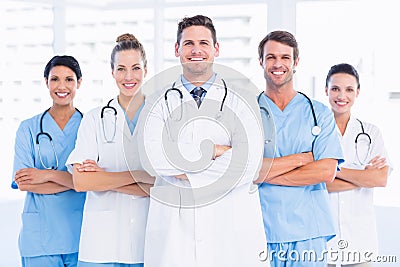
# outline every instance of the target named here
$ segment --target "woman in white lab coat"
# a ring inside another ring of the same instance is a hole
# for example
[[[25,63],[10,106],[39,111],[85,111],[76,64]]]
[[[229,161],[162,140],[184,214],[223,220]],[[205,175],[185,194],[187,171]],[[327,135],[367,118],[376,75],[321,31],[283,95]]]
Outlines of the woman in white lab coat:
[[[147,97],[145,106],[140,119],[140,125],[144,127],[143,133],[144,147],[140,154],[145,169],[152,174],[157,176],[155,184],[151,191],[151,196],[145,246],[145,267],[219,267],[223,266],[236,267],[268,266],[268,262],[263,262],[260,258],[265,252],[266,242],[257,187],[253,185],[253,180],[257,177],[262,157],[263,143],[255,91],[250,93],[250,88],[234,86],[230,80],[224,81],[219,69],[217,75],[213,70],[213,59],[218,55],[219,45],[213,37],[215,30],[210,19],[204,16],[197,16],[183,19],[179,26],[177,42],[175,46],[175,53],[183,65],[183,73],[175,82],[171,79],[166,89]],[[206,92],[199,107],[190,93],[200,85]],[[206,140],[211,140],[213,144],[201,144]],[[239,75],[234,73],[237,80]],[[157,80],[164,80],[162,76]]]
[[[338,252],[329,260],[330,266],[337,266],[337,264],[363,267],[372,266],[371,262],[377,254],[377,242],[376,222],[373,204],[373,188],[385,186],[391,169],[381,133],[375,125],[359,120],[351,113],[351,109],[360,91],[359,75],[354,67],[345,63],[332,66],[326,78],[326,91],[337,125],[342,137],[341,144],[343,149],[345,161],[342,165],[333,182],[326,185],[329,192],[331,206],[334,218],[335,229],[337,234],[335,238],[328,242],[328,249]]]
[[[119,89],[119,95],[108,102],[106,106],[93,109],[86,114],[79,129],[76,145],[67,162],[73,174],[74,187],[78,191],[87,191],[87,196],[84,211],[80,242],[79,259],[79,266],[83,267],[102,266],[143,266],[144,236],[149,202],[148,191],[154,180],[142,169],[137,152],[137,132],[136,125],[138,116],[144,103],[144,98],[141,92],[140,88],[147,71],[146,66],[146,56],[142,45],[132,34],[124,34],[119,37],[111,55],[112,74]]]

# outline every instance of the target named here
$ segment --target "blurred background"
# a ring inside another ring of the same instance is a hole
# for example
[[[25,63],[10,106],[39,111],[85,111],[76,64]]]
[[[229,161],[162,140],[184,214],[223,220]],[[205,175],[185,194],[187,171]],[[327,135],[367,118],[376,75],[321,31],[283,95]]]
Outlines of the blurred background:
[[[397,29],[400,22],[396,0],[384,0],[219,0],[213,1],[203,0],[100,0],[92,1],[70,0],[42,0],[8,1],[0,0],[0,174],[0,210],[2,217],[0,224],[0,267],[19,267],[19,257],[17,245],[21,211],[25,194],[10,188],[12,176],[13,148],[16,129],[21,121],[45,110],[52,104],[43,78],[44,66],[53,55],[67,54],[76,57],[81,64],[83,81],[75,99],[76,106],[83,112],[102,104],[117,94],[111,74],[110,63],[110,54],[117,36],[125,32],[133,33],[144,45],[148,59],[148,81],[154,75],[179,63],[174,54],[177,23],[182,17],[202,14],[211,17],[215,24],[220,45],[220,55],[215,62],[231,67],[245,75],[263,91],[264,87],[263,73],[258,62],[257,45],[268,32],[278,29],[288,30],[296,35],[300,49],[300,61],[295,78],[296,89],[327,104],[327,98],[324,93],[325,77],[331,65],[344,62],[350,63],[358,69],[361,80],[361,92],[352,112],[361,119],[375,124],[381,129],[394,170],[389,179],[387,187],[374,190],[380,241],[381,255],[396,255],[396,261],[400,263],[400,248],[395,242],[400,239],[400,232],[394,228],[400,223],[400,143],[396,115],[400,113],[400,84],[397,79],[398,72],[400,39]],[[398,266],[398,263],[381,263],[375,266]]]

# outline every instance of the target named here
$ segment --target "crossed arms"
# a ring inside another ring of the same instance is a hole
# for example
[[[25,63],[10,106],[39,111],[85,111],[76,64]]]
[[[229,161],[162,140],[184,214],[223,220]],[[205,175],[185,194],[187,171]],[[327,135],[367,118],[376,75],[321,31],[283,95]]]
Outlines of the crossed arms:
[[[40,194],[52,194],[74,189],[77,191],[103,191],[110,190],[132,195],[143,196],[147,196],[150,188],[154,182],[154,178],[144,171],[107,172],[100,168],[94,160],[87,160],[80,164],[74,164],[73,170],[73,174],[64,171],[50,170],[42,170],[34,168],[25,168],[18,170],[15,174],[15,181],[21,191],[27,191]]]
[[[336,171],[337,163],[336,159],[327,158],[315,161],[312,152],[306,152],[304,153],[300,153],[274,158],[264,158],[262,164],[259,174],[259,176],[255,183],[260,183],[264,182],[277,185],[294,186],[303,186],[321,183],[322,182],[330,182],[334,179]]]
[[[365,188],[382,187],[386,186],[389,171],[389,167],[386,162],[386,159],[379,156],[375,156],[366,166],[364,170],[359,170],[347,168],[341,168],[340,172],[337,172],[336,179],[332,182],[327,184],[327,188],[329,192],[337,192],[349,190],[362,187]]]
[[[148,196],[150,187],[154,184],[155,178],[151,176],[145,171],[140,170],[116,172],[107,172],[102,168],[100,168],[94,160],[86,160],[81,164],[73,164],[73,175],[72,175],[74,186],[76,191],[105,191],[109,190],[137,196]]]

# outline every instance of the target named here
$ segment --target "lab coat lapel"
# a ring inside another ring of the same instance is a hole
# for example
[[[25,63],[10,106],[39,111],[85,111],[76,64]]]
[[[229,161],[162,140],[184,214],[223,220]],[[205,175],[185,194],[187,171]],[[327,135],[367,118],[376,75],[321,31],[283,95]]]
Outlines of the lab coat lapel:
[[[177,116],[182,110],[182,117],[178,123],[180,123],[183,121],[189,121],[190,119],[195,113],[198,109],[197,105],[191,94],[188,91],[183,85],[181,81],[181,75],[175,82],[174,87],[180,90],[183,97],[182,101],[182,105],[178,93],[171,90],[167,97],[168,99],[168,105],[170,106],[170,110],[166,115],[165,119],[167,120],[170,115],[169,113],[170,112],[173,111],[173,116]],[[180,142],[186,143],[190,143],[193,141],[194,123],[189,123],[191,124],[186,125],[184,130],[180,133]],[[169,129],[176,129],[176,127],[173,127]],[[174,123],[174,121],[172,118],[171,122]]]
[[[183,85],[180,78],[175,82],[174,87],[182,91],[183,99],[182,98],[183,105],[183,116],[182,120],[187,121],[191,121],[191,123],[185,125],[185,129],[181,133],[180,137],[180,141],[184,143],[191,143],[195,140],[200,140],[204,139],[203,136],[209,136],[209,131],[213,131],[213,129],[205,129],[205,125],[203,120],[192,120],[196,115],[207,114],[217,114],[219,107],[215,107],[210,104],[220,103],[224,96],[224,88],[219,86],[215,83],[211,85],[208,89],[203,101],[199,110],[196,103],[192,96],[188,91]],[[167,97],[170,110],[179,110],[181,107],[179,96],[177,93],[170,91]],[[166,119],[171,114],[165,113]],[[208,101],[210,100],[214,100],[214,102]],[[205,108],[207,110],[200,111]],[[202,112],[206,111],[206,113]]]
[[[181,78],[179,78],[175,83],[175,87],[182,91],[183,97],[183,102],[189,101],[192,102],[193,105],[197,107],[197,105],[194,99],[190,93],[188,91],[183,85],[181,81]]]
[[[111,106],[112,106],[117,109],[116,134],[116,138],[122,138],[126,141],[132,142],[135,131],[132,135],[130,132],[129,126],[127,125],[125,116],[125,112],[119,104],[117,98],[113,98],[115,99],[111,102]]]
[[[219,103],[222,101],[225,92],[223,87],[214,82],[207,91],[206,95],[205,95],[201,105],[200,108],[207,106],[206,102],[211,99]],[[175,87],[181,90],[181,91],[183,95],[183,102],[190,101],[190,104],[198,110],[197,105],[191,94],[188,91],[183,85],[180,79],[178,79],[175,83]]]

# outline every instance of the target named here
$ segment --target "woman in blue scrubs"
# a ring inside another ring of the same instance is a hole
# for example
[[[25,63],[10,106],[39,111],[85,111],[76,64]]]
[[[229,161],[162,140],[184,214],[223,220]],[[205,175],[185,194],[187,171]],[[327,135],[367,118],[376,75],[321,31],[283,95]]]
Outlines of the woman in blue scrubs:
[[[22,215],[22,227],[19,238],[19,244],[22,266],[27,267],[66,267],[72,267],[77,265],[79,240],[85,194],[76,192],[73,188],[72,176],[65,167],[65,163],[70,153],[74,147],[78,129],[83,115],[73,106],[73,100],[82,80],[82,76],[79,64],[76,59],[71,56],[54,56],[47,64],[44,70],[44,78],[53,102],[52,106],[42,113],[21,122],[16,134],[13,173],[13,187],[27,192]]]

